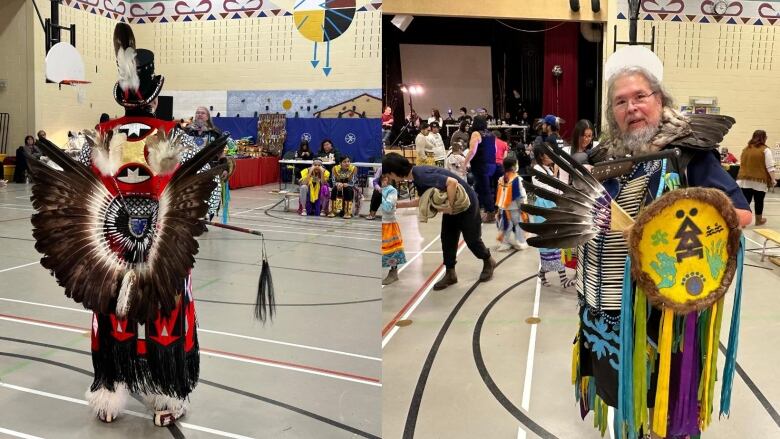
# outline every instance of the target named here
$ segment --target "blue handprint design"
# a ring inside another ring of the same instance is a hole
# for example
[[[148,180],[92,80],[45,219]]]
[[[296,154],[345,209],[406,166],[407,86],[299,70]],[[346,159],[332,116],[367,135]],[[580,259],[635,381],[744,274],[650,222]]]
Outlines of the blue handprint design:
[[[661,281],[657,285],[658,288],[667,288],[673,286],[675,282],[677,271],[675,263],[675,258],[665,253],[658,253],[656,257],[659,260],[650,262],[651,268],[661,277]]]
[[[710,273],[713,279],[717,280],[719,274],[725,266],[723,255],[725,244],[724,240],[718,240],[709,247],[705,247],[705,255],[710,269]]]

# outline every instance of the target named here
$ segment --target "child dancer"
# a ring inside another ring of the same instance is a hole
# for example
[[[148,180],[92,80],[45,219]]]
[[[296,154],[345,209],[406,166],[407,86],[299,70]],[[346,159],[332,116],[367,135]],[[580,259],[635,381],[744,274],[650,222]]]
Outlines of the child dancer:
[[[504,175],[498,179],[496,199],[498,210],[496,214],[496,222],[499,231],[497,239],[501,243],[497,251],[506,251],[513,248],[520,250],[528,248],[523,231],[518,225],[521,221],[520,205],[526,202],[526,194],[521,184],[520,178],[517,173],[517,160],[512,157],[506,157],[503,161]]]
[[[395,217],[395,213],[398,195],[398,191],[389,183],[389,179],[384,174],[381,178],[382,186],[382,199],[380,207],[382,218],[382,268],[391,268],[382,282],[383,285],[388,285],[398,280],[398,265],[406,263],[406,259],[403,247],[403,242],[399,225]]]
[[[467,180],[466,158],[463,150],[466,144],[461,141],[456,141],[451,143],[451,149],[445,160],[445,169],[446,169],[456,174],[465,181]]]
[[[541,262],[538,276],[542,284],[547,287],[551,286],[546,277],[546,273],[550,271],[558,271],[561,284],[564,288],[568,288],[574,284],[575,280],[568,278],[562,260],[561,249],[555,249],[539,248]],[[536,163],[534,167],[535,170],[551,176],[555,176],[555,172],[553,168],[553,162],[547,155],[542,152],[540,148],[534,148],[534,156]],[[551,208],[556,206],[553,202],[537,196],[534,204],[539,207]],[[542,183],[534,177],[532,179],[535,186],[543,188],[556,193],[561,193],[558,190]],[[544,218],[539,216],[534,216],[533,222],[538,223],[544,222]]]

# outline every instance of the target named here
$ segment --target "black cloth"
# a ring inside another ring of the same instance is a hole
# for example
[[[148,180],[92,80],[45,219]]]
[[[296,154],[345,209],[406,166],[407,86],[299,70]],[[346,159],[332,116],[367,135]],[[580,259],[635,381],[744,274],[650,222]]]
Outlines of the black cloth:
[[[377,212],[381,204],[382,199],[382,195],[380,190],[378,190],[374,189],[370,202],[370,207],[369,211],[372,212]]]
[[[25,183],[25,177],[27,169],[27,158],[24,152],[24,147],[20,146],[16,152],[16,158],[15,171],[13,177],[13,181],[16,183]]]
[[[491,256],[489,251],[485,246],[481,238],[481,219],[478,204],[472,203],[468,210],[456,215],[450,215],[446,214],[442,215],[441,236],[444,263],[445,267],[451,269],[455,267],[456,263],[457,248],[461,233],[469,249],[478,259],[487,259]]]
[[[763,214],[765,192],[761,191],[757,191],[749,188],[743,188],[741,189],[749,206],[755,196],[755,214],[759,216]]]
[[[455,178],[458,182],[465,190],[472,206],[478,205],[478,200],[477,195],[471,187],[462,179],[457,175],[450,171],[440,167],[419,165],[412,168],[413,183],[415,186],[418,194],[421,195],[427,190],[431,188],[436,188],[446,192],[447,178],[450,177]]]

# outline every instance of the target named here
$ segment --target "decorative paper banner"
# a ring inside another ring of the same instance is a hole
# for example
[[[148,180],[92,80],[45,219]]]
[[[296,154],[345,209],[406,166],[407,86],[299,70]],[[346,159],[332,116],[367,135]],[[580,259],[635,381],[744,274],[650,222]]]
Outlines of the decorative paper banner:
[[[722,192],[715,189],[690,188],[675,190],[659,198],[640,214],[630,233],[629,242],[632,260],[632,274],[653,304],[667,307],[682,315],[709,307],[727,292],[735,271],[740,232],[737,216],[730,199]]]
[[[292,16],[295,8],[291,7],[286,9],[268,0],[163,0],[159,1],[149,0],[63,0],[64,5],[116,20],[136,24],[182,22],[252,18],[287,16]],[[382,1],[372,0],[358,0],[352,2],[356,12],[363,12],[380,10]],[[335,8],[334,1],[327,2],[323,1],[319,3],[327,4],[326,9]]]
[[[725,10],[715,7],[720,2],[716,0],[641,0],[639,20],[648,20],[680,22],[711,23],[749,25],[780,25],[780,2],[763,0],[759,1],[746,0],[738,1],[725,0]],[[618,0],[617,19],[627,19],[629,15],[628,0]]]

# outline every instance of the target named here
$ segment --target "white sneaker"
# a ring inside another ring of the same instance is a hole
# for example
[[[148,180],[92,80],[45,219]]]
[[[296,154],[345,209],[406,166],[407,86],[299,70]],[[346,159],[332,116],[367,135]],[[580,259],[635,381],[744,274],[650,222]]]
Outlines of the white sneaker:
[[[518,250],[524,250],[528,248],[529,247],[527,243],[520,243],[516,242],[512,244],[513,247]]]
[[[300,215],[303,216],[307,216],[307,212],[305,210],[301,212]]]
[[[505,243],[500,243],[496,249],[497,251],[502,252],[508,251],[513,247],[509,244]]]

